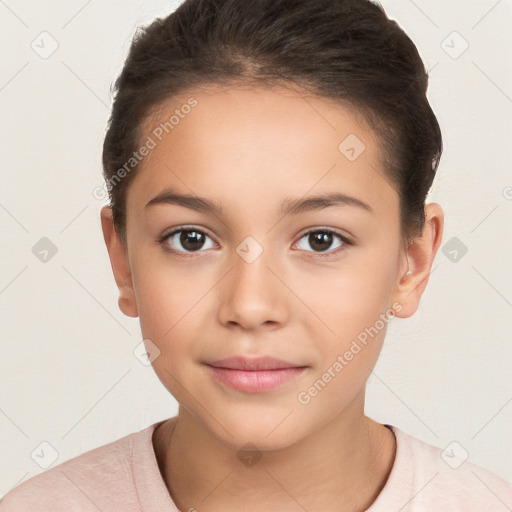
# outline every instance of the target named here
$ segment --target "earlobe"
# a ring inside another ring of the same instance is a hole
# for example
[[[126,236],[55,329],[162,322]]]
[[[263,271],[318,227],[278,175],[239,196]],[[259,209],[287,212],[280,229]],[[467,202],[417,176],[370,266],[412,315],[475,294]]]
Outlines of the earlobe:
[[[120,310],[127,316],[137,318],[138,314],[129,261],[128,256],[128,250],[120,239],[113,222],[112,213],[112,209],[107,206],[103,206],[100,214],[103,234],[115,280],[119,290],[119,296],[118,303]]]
[[[396,316],[404,318],[410,317],[416,312],[422,295],[427,285],[432,269],[432,264],[441,243],[444,224],[444,216],[442,208],[437,203],[431,203],[425,206],[425,224],[422,234],[411,243],[405,254],[407,273],[402,271],[393,295],[393,300],[400,303],[402,308]]]

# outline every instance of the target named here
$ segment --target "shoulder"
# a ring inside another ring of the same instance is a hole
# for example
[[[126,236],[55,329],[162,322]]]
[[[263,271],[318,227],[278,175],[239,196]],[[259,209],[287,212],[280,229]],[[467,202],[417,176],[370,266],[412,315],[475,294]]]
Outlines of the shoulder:
[[[0,502],[0,512],[13,512],[29,510],[36,512],[52,510],[56,512],[72,510],[82,512],[109,510],[113,503],[126,503],[125,511],[138,510],[138,501],[133,480],[133,470],[134,446],[138,444],[136,441],[153,430],[154,424],[147,428],[86,452],[28,479],[6,494]]]
[[[412,488],[411,511],[434,510],[441,509],[466,512],[487,510],[495,512],[510,511],[512,507],[512,485],[504,479],[488,470],[468,461],[469,454],[461,444],[455,441],[451,443],[444,449],[429,444],[407,434],[396,427],[392,427],[401,450],[402,459],[407,457],[409,462],[402,460],[404,470],[408,471]]]

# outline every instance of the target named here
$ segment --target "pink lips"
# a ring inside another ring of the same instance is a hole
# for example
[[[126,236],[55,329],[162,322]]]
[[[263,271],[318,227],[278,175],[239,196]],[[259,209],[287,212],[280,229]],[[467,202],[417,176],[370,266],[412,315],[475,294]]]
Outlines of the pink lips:
[[[221,383],[239,391],[253,393],[257,393],[271,390],[295,378],[304,372],[307,367],[298,365],[270,357],[249,358],[240,356],[209,362],[206,364],[213,376]]]

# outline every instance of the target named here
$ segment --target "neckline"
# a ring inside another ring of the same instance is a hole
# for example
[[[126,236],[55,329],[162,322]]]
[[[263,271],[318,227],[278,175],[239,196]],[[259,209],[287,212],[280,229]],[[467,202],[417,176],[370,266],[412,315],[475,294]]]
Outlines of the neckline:
[[[386,428],[390,429],[395,436],[396,442],[396,447],[395,456],[391,470],[385,483],[381,491],[375,500],[365,512],[386,512],[389,510],[403,510],[406,512],[405,506],[410,501],[413,491],[414,470],[412,449],[409,436],[394,425],[387,424],[383,424]]]
[[[144,435],[139,437],[139,443],[138,450],[140,454],[144,454],[143,460],[138,456],[134,465],[134,479],[143,510],[165,511],[179,510],[171,496],[158,466],[158,462],[152,440],[153,434],[157,428],[170,418],[152,424],[142,431]],[[394,434],[396,442],[395,456],[391,470],[385,483],[377,497],[365,512],[384,512],[396,508],[403,507],[409,500],[413,490],[413,480],[414,474],[410,441],[407,435],[394,425],[382,424]]]
[[[152,440],[153,432],[168,419],[164,419],[150,425],[132,437],[132,471],[134,483],[140,504],[141,510],[150,510],[153,512],[180,512],[173,500],[170,494],[159,468],[157,459]]]

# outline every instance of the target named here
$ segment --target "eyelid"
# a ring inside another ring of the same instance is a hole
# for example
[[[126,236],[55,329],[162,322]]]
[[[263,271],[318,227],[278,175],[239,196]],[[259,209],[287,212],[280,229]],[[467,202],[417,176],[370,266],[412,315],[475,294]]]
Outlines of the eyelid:
[[[334,256],[340,252],[345,250],[346,246],[351,246],[355,243],[352,238],[340,232],[336,229],[330,227],[324,226],[315,226],[308,229],[300,234],[296,243],[294,243],[294,247],[303,238],[311,233],[320,232],[326,232],[332,234],[340,239],[342,243],[340,246],[330,250],[322,252],[308,251],[303,252],[308,253],[314,258],[321,258],[325,257]]]
[[[176,232],[185,231],[197,231],[205,234],[211,238],[213,241],[214,239],[215,238],[211,236],[206,228],[195,226],[197,225],[181,225],[170,229],[170,231],[162,233],[161,239],[166,239],[172,235],[178,233]]]
[[[182,231],[196,231],[204,234],[210,238],[216,246],[220,245],[215,240],[209,233],[207,229],[198,227],[194,225],[181,225],[170,229],[169,231],[165,231],[159,238],[156,242],[163,247],[165,251],[176,255],[181,256],[189,257],[201,252],[206,252],[202,250],[191,252],[183,251],[172,248],[169,244],[166,244],[166,241],[172,236]]]
[[[351,236],[334,228],[327,226],[313,226],[315,227],[308,228],[299,236],[299,240],[306,235],[311,233],[318,232],[328,232],[338,236],[345,242],[348,244],[353,244],[354,242]]]

